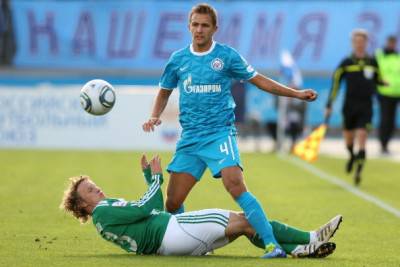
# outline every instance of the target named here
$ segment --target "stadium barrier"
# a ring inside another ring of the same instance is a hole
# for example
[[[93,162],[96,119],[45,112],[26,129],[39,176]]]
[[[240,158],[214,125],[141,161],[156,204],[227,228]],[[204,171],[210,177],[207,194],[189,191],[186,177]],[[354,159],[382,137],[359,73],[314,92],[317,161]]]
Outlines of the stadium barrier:
[[[148,86],[117,86],[116,91],[116,104],[110,112],[103,116],[94,116],[87,113],[80,107],[79,86],[62,86],[58,87],[42,85],[34,89],[30,87],[6,88],[0,86],[0,148],[90,149],[114,149],[123,150],[127,149],[146,150],[173,150],[180,133],[180,129],[178,121],[178,100],[176,91],[171,95],[169,103],[162,117],[163,123],[155,132],[151,133],[142,132],[142,124],[148,118],[156,92],[156,87]]]

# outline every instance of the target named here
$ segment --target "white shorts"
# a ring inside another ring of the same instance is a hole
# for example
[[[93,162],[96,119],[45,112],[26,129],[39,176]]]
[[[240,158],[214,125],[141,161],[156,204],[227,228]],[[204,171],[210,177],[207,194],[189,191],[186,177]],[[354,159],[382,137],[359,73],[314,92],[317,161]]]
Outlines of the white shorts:
[[[161,245],[158,251],[158,254],[163,255],[203,255],[215,249],[222,247],[229,243],[228,239],[225,235],[225,230],[228,224],[230,211],[218,209],[206,209],[198,211],[188,212],[172,216],[169,222]]]

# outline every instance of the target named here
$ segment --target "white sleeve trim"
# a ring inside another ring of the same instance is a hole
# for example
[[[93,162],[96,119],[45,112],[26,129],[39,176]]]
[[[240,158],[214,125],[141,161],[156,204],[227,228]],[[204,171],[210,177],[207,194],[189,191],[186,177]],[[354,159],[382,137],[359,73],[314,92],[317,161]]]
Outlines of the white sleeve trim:
[[[169,88],[161,85],[161,83],[159,83],[159,87],[162,89],[171,90],[173,90],[177,87],[171,88]]]
[[[259,72],[255,71],[252,76],[248,79],[246,80],[249,80],[253,78],[259,74],[257,73]]]

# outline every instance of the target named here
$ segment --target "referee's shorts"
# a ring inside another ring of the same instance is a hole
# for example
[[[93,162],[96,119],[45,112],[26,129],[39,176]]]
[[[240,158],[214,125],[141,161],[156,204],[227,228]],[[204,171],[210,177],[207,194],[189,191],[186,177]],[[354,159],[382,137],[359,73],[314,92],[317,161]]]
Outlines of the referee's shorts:
[[[372,103],[362,103],[364,104],[356,103],[346,103],[343,109],[343,128],[346,130],[363,129],[370,130],[372,127],[372,117],[373,113],[372,108]]]

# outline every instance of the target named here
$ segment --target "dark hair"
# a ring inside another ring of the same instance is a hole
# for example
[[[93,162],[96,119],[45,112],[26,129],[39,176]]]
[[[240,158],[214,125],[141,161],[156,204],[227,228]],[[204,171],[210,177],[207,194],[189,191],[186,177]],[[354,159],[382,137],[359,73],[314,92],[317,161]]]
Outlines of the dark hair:
[[[212,22],[213,26],[217,26],[217,11],[210,5],[206,3],[200,3],[192,8],[191,12],[189,14],[189,23],[190,25],[192,15],[195,13],[200,14],[206,14],[210,15]]]

